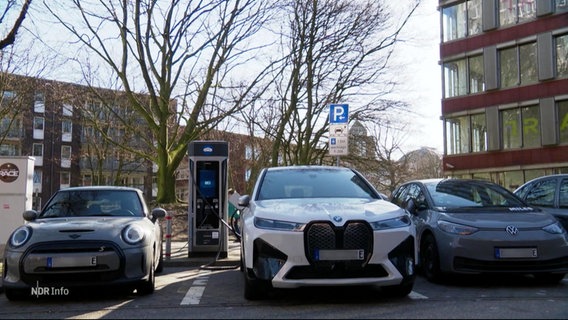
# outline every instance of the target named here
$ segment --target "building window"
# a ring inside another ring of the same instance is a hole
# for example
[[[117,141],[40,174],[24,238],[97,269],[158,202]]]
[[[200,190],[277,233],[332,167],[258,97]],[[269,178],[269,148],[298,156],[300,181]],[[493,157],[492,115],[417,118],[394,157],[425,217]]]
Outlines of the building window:
[[[536,0],[499,0],[499,18],[501,26],[507,26],[515,24],[519,22],[524,22],[532,20],[536,18]]]
[[[483,58],[482,54],[477,56],[473,56],[468,58],[469,82],[469,93],[473,94],[474,93],[478,93],[484,91],[485,86],[484,81],[484,69]]]
[[[499,51],[499,59],[501,88],[509,88],[518,85],[518,74],[517,51],[515,46],[511,48],[503,49]]]
[[[557,76],[563,78],[568,77],[568,34],[564,34],[555,38],[556,48],[556,64]]]
[[[520,84],[523,85],[535,83],[538,81],[537,68],[537,52],[536,54],[537,47],[536,42],[529,43],[519,46],[520,75]]]
[[[466,59],[461,59],[454,61],[444,63],[444,88],[445,98],[448,98],[467,94],[467,82],[466,63]]]
[[[467,28],[466,11],[466,3],[464,2],[453,6],[443,8],[442,13],[443,42],[449,41],[465,37]]]
[[[17,146],[16,145],[8,144],[3,144],[1,145],[0,146],[0,156],[17,156],[19,155],[19,151]]]
[[[33,145],[32,155],[35,159],[34,164],[36,166],[42,166],[43,164],[43,144],[35,143]]]
[[[64,171],[60,173],[60,188],[66,188],[70,186],[70,181],[71,177],[70,172],[66,172]]]
[[[23,133],[22,122],[20,119],[18,119],[11,117],[7,117],[9,118],[3,118],[0,122],[0,136],[7,138],[19,138],[23,136],[22,131]]]
[[[501,120],[502,140],[503,149],[509,149],[520,148],[522,143],[521,132],[521,114],[520,109],[516,108],[517,109],[510,109],[501,111]]]
[[[34,117],[33,132],[33,138],[36,139],[43,139],[44,137],[44,118],[42,117]]]
[[[485,114],[471,115],[471,121],[472,133],[471,131],[472,139],[472,152],[480,152],[487,151],[487,130]]]
[[[478,34],[482,32],[482,0],[471,0],[467,2],[467,11],[468,17],[467,21],[468,29],[468,35],[474,35]]]
[[[69,104],[63,104],[62,109],[62,115],[65,116],[72,116],[73,114],[73,106]]]
[[[558,112],[559,126],[559,135],[560,143],[564,144],[568,142],[568,100],[564,100],[557,103]]]
[[[522,107],[521,112],[523,123],[523,133],[522,131],[523,148],[539,147],[541,145],[540,136],[540,125],[539,106],[531,106],[527,107]]]
[[[71,146],[66,145],[62,145],[61,148],[61,167],[66,168],[70,168],[71,166]]]
[[[556,0],[556,12],[563,12],[568,11],[568,0]]]
[[[36,92],[34,96],[34,112],[39,113],[44,113],[45,111],[45,103],[44,94],[40,92]]]
[[[466,116],[446,119],[446,134],[447,154],[457,154],[466,153],[470,151],[469,144],[469,118]]]
[[[245,182],[248,182],[250,180],[252,171],[249,167],[249,169],[246,169],[245,174]]]
[[[62,126],[62,141],[64,142],[68,142],[72,141],[72,121],[67,119],[65,119],[61,121]]]

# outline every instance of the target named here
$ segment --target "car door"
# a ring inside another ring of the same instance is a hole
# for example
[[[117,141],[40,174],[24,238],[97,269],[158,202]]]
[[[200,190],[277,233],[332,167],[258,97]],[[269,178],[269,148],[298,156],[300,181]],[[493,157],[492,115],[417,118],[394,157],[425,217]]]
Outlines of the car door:
[[[523,198],[528,204],[538,207],[556,216],[561,221],[565,228],[568,226],[568,178],[564,177],[550,177],[535,182],[526,192]]]

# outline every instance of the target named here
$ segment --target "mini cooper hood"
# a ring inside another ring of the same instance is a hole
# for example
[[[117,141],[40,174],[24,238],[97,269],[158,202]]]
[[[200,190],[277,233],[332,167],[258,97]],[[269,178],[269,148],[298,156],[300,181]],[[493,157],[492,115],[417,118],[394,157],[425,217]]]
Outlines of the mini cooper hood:
[[[141,223],[144,218],[138,217],[75,217],[71,218],[53,218],[37,219],[27,224],[34,230],[34,236],[49,235],[49,239],[59,234],[63,236],[70,233],[87,234],[95,234],[104,233],[108,235],[113,234],[119,234],[122,229],[128,225],[134,223]]]
[[[338,198],[331,199],[327,198],[311,198],[309,199],[299,199],[265,200],[256,202],[255,216],[264,218],[302,223],[316,220],[335,221],[334,217],[342,217],[341,222],[333,222],[337,225],[341,225],[348,220],[364,220],[373,222],[397,217],[406,213],[397,206],[387,201],[375,199],[360,199]]]

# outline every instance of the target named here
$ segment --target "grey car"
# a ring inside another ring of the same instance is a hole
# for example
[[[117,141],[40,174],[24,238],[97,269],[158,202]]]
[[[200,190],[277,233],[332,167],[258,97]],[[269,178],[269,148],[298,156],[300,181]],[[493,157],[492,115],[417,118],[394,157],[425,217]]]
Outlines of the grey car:
[[[74,289],[95,286],[110,286],[130,292],[136,289],[138,294],[149,294],[154,291],[155,273],[160,272],[163,267],[162,242],[162,230],[159,219],[166,215],[165,209],[157,208],[150,212],[140,190],[135,188],[98,186],[99,187],[75,187],[58,190],[39,213],[34,210],[24,211],[23,216],[27,223],[17,228],[8,239],[4,254],[3,287],[8,299],[13,300],[32,297],[66,295],[70,294]]]
[[[410,212],[417,229],[418,253],[418,266],[428,280],[435,282],[442,281],[447,274],[529,274],[547,283],[560,282],[568,271],[568,236],[566,231],[554,216],[540,209],[529,206],[511,192],[497,184],[487,181],[463,179],[430,179],[413,181],[402,184],[393,192],[392,201]]]
[[[515,190],[514,193],[526,202],[534,206],[536,206],[556,216],[559,221],[563,224],[564,228],[568,230],[568,174],[555,174],[538,177],[527,182]]]

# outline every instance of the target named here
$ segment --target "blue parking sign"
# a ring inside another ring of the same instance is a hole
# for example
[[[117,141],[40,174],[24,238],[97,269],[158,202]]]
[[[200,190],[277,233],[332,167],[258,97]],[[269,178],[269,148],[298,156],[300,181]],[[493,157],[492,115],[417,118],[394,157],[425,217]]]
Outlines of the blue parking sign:
[[[331,104],[330,107],[330,124],[336,124],[347,123],[348,121],[348,104]]]

